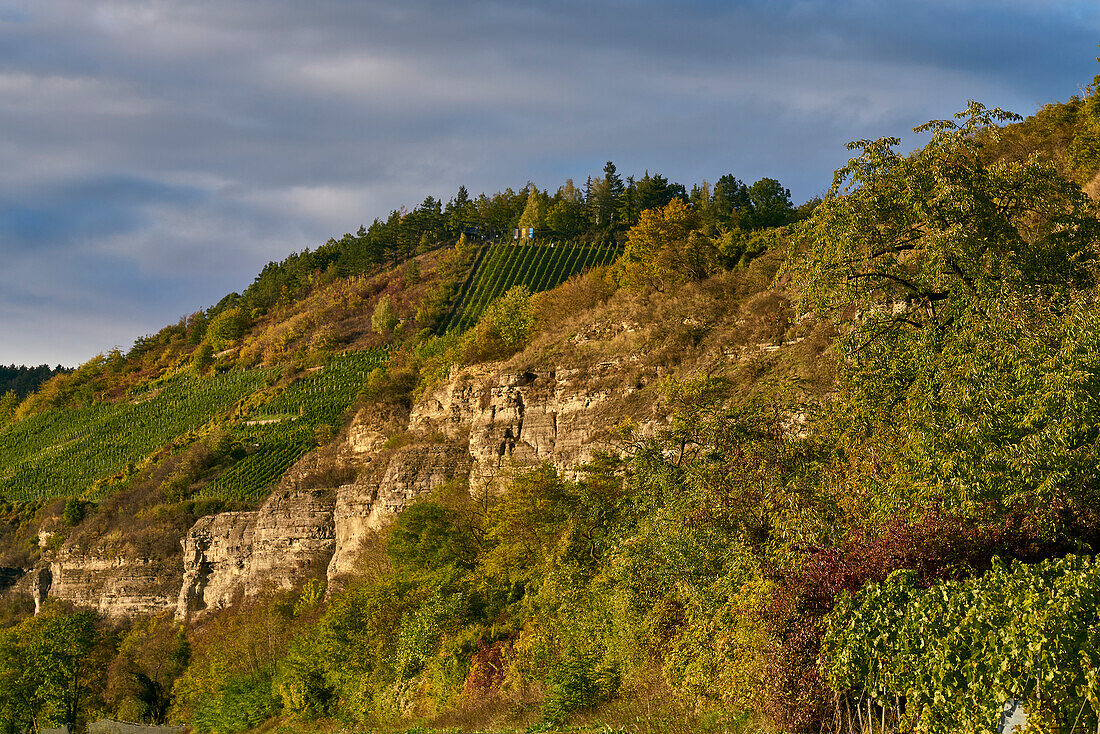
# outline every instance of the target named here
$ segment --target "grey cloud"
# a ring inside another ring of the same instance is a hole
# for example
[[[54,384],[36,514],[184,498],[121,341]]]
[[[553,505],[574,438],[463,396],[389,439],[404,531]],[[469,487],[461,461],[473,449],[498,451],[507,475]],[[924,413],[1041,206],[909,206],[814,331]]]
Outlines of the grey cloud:
[[[149,331],[246,286],[264,263],[349,230],[429,194],[447,199],[463,183],[473,192],[521,187],[529,179],[546,188],[597,173],[609,158],[626,174],[654,170],[687,183],[732,172],[744,179],[777,176],[802,199],[825,189],[849,139],[899,133],[929,118],[950,115],[972,97],[1025,112],[1050,99],[1065,98],[1091,78],[1099,12],[1089,2],[977,2],[640,0],[354,2],[350,0],[0,0],[0,250],[11,264],[0,277],[0,361],[40,362],[43,342],[20,324],[31,323],[69,345],[70,363]]]

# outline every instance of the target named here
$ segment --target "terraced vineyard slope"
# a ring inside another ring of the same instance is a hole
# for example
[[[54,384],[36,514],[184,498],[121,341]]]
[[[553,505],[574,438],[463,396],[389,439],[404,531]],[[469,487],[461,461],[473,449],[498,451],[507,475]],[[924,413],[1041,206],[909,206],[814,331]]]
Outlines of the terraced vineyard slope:
[[[349,407],[372,370],[382,366],[387,358],[384,349],[331,357],[323,366],[290,384],[286,389],[263,404],[232,426],[232,434],[245,448],[246,456],[201,491],[201,496],[226,500],[253,501],[261,498],[297,460],[318,443],[318,431],[336,428],[341,416]]]
[[[384,364],[384,350],[333,356],[324,365],[273,394],[252,412],[246,408],[250,398],[279,382],[280,367],[239,370],[203,377],[184,372],[153,383],[124,401],[98,403],[82,408],[51,409],[17,422],[0,431],[0,497],[15,503],[62,496],[98,499],[108,478],[124,479],[141,462],[165,447],[183,447],[215,424],[223,424],[243,447],[242,458],[202,492],[206,496],[237,500],[254,500],[315,443],[318,429],[325,425],[333,428],[353,400],[371,370]]]
[[[473,326],[490,303],[514,286],[525,285],[532,292],[548,290],[558,285],[576,273],[612,262],[618,254],[615,246],[596,246],[566,242],[550,244],[527,244],[499,243],[492,245],[478,257],[472,274],[459,295],[450,317],[443,326],[443,331],[462,331]]]

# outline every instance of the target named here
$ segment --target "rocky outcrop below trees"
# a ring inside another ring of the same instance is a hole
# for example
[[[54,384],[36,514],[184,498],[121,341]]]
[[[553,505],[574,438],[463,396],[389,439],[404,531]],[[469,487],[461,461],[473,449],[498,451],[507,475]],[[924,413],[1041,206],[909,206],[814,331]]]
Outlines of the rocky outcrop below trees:
[[[49,596],[96,609],[101,613],[112,618],[143,616],[162,613],[174,609],[179,571],[178,563],[167,563],[162,559],[146,558],[121,552],[99,554],[81,552],[75,549],[63,549],[48,560],[25,574],[12,588],[32,596],[37,612]]]
[[[615,388],[611,365],[598,368],[598,380],[577,370],[511,373],[482,368],[458,372],[416,403],[404,431],[388,439],[371,427],[372,415],[360,414],[347,430],[342,444],[327,461],[357,465],[358,478],[353,482],[322,489],[296,490],[293,472],[259,510],[252,512],[225,513],[201,519],[184,538],[184,577],[177,605],[177,616],[189,616],[271,588],[287,588],[309,576],[324,576],[334,586],[356,569],[364,541],[415,499],[456,481],[477,491],[492,491],[515,469],[547,462],[568,471],[608,445],[608,431],[621,413],[608,409],[611,402],[631,395],[639,386],[635,383]]]
[[[183,540],[184,573],[176,608],[177,617],[187,617],[194,613],[228,604],[237,597],[253,595],[265,589],[288,588],[325,566],[335,544],[333,518],[335,499],[332,489],[304,490],[282,486],[257,511],[221,513],[200,519]]]
[[[226,604],[236,595],[252,595],[266,588],[292,585],[308,575],[320,575],[321,563],[331,585],[355,570],[364,540],[417,498],[455,481],[469,485],[473,491],[494,491],[514,469],[548,462],[566,471],[591,458],[596,450],[609,448],[609,429],[623,416],[621,402],[642,387],[636,379],[625,384],[613,363],[588,369],[506,372],[483,367],[458,371],[420,399],[412,410],[404,431],[388,439],[372,428],[372,415],[360,414],[347,430],[342,444],[329,461],[357,464],[358,480],[319,490],[295,490],[290,479],[254,513],[225,513],[200,520],[184,540],[184,578],[176,613],[183,616]]]
[[[263,591],[289,588],[307,578],[325,578],[334,585],[356,570],[365,540],[416,499],[453,482],[477,491],[495,491],[515,469],[547,462],[567,472],[609,446],[609,431],[643,383],[633,372],[627,380],[618,364],[607,362],[587,369],[505,371],[485,365],[458,371],[421,398],[412,409],[406,424],[399,431],[379,429],[379,420],[366,409],[353,420],[335,446],[307,457],[284,477],[280,485],[256,511],[219,513],[199,519],[182,540],[182,568],[119,553],[69,552],[63,547],[19,584],[41,601],[48,595],[95,608],[113,618],[174,611],[179,618],[193,617]],[[628,413],[638,415],[636,404]]]

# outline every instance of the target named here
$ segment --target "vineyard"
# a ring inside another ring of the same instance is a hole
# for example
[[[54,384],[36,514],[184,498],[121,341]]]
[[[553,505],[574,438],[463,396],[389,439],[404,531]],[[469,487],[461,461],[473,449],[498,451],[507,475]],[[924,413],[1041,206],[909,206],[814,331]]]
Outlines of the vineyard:
[[[335,429],[341,417],[349,407],[372,370],[382,366],[387,357],[383,350],[331,357],[323,367],[293,382],[283,391],[259,407],[243,420],[232,427],[233,437],[246,447],[247,455],[227,471],[201,490],[201,496],[235,501],[254,501],[262,497],[299,458],[317,445],[318,430]]]
[[[558,285],[576,273],[612,262],[618,254],[615,246],[593,246],[573,243],[531,244],[497,243],[479,256],[472,274],[460,294],[449,318],[443,325],[444,331],[462,331],[473,326],[490,303],[514,286],[525,285],[532,292],[548,290]]]
[[[371,371],[384,363],[385,353],[381,350],[331,357],[325,365],[294,381],[245,417],[237,415],[247,398],[277,382],[280,368],[241,370],[204,377],[178,373],[119,403],[103,402],[85,408],[53,409],[15,423],[0,431],[0,496],[8,501],[23,502],[62,496],[96,498],[98,481],[131,472],[134,467],[165,446],[181,447],[214,422],[225,422],[233,437],[245,447],[245,456],[202,490],[204,496],[253,501],[317,442],[317,431],[325,426],[334,429]]]
[[[944,581],[925,589],[914,571],[897,571],[882,583],[867,584],[858,594],[843,597],[827,618],[821,652],[821,672],[840,694],[834,703],[837,731],[918,731],[936,734],[997,731],[1007,705],[1024,708],[1035,731],[1092,731],[1100,728],[1100,566],[1094,558],[1069,556],[1033,564],[994,562],[993,568],[982,576],[964,581]]]
[[[86,496],[96,481],[125,470],[164,446],[201,427],[228,410],[238,401],[264,387],[273,375],[273,370],[247,370],[206,377],[177,375],[121,403],[99,403],[83,408],[50,410],[15,423],[0,432],[0,497],[16,502],[63,496]]]

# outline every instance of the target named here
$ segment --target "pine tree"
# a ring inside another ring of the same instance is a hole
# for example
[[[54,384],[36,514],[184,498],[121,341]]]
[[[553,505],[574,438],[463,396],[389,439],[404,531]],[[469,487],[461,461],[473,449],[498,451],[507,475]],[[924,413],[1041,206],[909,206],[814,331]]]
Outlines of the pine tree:
[[[716,218],[721,222],[731,222],[735,224],[738,217],[747,218],[750,207],[748,189],[744,183],[729,173],[719,178],[715,184],[713,190],[712,209]]]
[[[605,222],[609,226],[613,226],[622,218],[618,216],[622,202],[625,189],[624,183],[613,162],[608,161],[604,168],[604,179],[606,186],[605,200],[601,202],[601,222]]]

